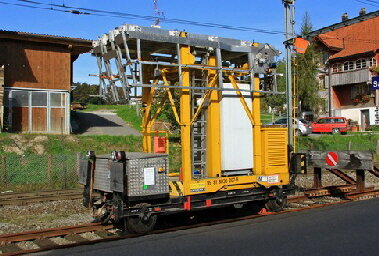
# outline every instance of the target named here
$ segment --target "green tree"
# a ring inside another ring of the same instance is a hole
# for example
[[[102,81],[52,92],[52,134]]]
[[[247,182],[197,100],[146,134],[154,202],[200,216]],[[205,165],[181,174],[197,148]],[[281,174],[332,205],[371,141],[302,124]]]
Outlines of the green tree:
[[[160,114],[157,118],[158,120],[170,123],[171,130],[177,130],[179,129],[179,125],[176,120],[175,116],[168,98],[162,107],[162,110]],[[160,103],[163,98],[166,97],[166,90],[159,88],[157,88],[155,94],[154,100],[154,104],[152,106],[152,111],[153,115],[157,110]],[[180,94],[180,90],[174,89],[170,89],[176,108],[179,116],[180,114],[180,105],[179,100]]]
[[[99,87],[98,85],[92,85],[85,83],[75,83],[72,85],[76,87],[72,90],[72,102],[76,102],[90,104],[104,104],[104,100],[103,99],[99,97],[94,97],[90,95],[98,95]]]
[[[306,11],[302,20],[301,29],[301,34],[303,37],[309,34],[313,29],[313,27],[309,13]]]
[[[317,111],[320,106],[321,101],[320,97],[318,93],[319,85],[317,78],[318,70],[320,63],[321,56],[312,42],[304,54],[296,54],[296,55],[293,61],[294,67],[295,79],[294,83],[296,88],[296,100],[300,106],[301,110]],[[303,18],[301,29],[301,35],[304,37],[313,30],[310,15],[306,12]]]

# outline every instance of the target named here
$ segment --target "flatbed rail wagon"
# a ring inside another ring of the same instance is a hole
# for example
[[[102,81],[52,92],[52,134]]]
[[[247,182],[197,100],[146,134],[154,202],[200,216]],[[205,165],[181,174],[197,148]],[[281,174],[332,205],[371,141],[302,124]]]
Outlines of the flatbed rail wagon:
[[[280,93],[275,91],[275,58],[279,53],[271,45],[227,38],[125,24],[94,40],[92,53],[97,59],[99,69],[100,93],[117,102],[129,102],[141,94],[143,122],[143,153],[116,151],[108,155],[97,155],[90,151],[87,158],[80,161],[80,181],[84,186],[84,205],[92,207],[97,218],[105,223],[111,221],[132,232],[145,233],[153,229],[158,215],[176,213],[230,205],[238,206],[253,201],[264,202],[270,210],[282,210],[288,193],[293,190],[293,178],[299,168],[302,155],[292,154],[288,145],[287,128],[262,127],[260,116],[262,97]],[[153,153],[152,138],[155,133],[152,126],[167,101],[170,105],[180,128],[181,157],[182,163],[180,174],[176,176],[169,175],[168,155]],[[159,101],[153,99],[156,95],[160,97]],[[101,196],[96,197],[94,192],[99,192]]]

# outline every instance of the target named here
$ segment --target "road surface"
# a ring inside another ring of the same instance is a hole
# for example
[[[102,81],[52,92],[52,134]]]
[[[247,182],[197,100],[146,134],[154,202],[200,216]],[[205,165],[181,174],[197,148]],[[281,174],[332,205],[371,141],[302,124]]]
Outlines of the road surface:
[[[149,235],[142,237],[78,247],[41,253],[38,255],[94,255],[98,256],[105,255],[166,255],[197,255],[215,255],[219,256],[226,255],[262,255],[266,256],[273,255],[334,255],[379,255],[378,233],[379,229],[379,198],[364,201],[354,202],[341,205],[337,205],[324,208],[267,217],[230,223],[154,235]]]
[[[141,136],[140,132],[136,130],[122,120],[116,113],[108,111],[95,111],[91,112],[75,112],[75,119],[79,124],[79,130],[75,133],[85,135],[112,135],[119,136],[130,135]]]

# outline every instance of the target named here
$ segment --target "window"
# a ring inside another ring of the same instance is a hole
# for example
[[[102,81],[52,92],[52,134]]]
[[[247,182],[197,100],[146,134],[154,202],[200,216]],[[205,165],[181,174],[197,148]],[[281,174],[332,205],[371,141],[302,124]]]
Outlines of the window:
[[[354,62],[350,61],[346,62],[344,64],[344,71],[354,70]]]
[[[334,122],[337,123],[344,123],[344,119],[334,119]]]
[[[332,67],[332,72],[334,73],[338,72],[342,72],[342,64],[338,63],[337,64],[333,64]]]
[[[362,59],[362,68],[366,68],[367,67],[367,63],[366,59]]]
[[[287,124],[287,119],[285,118],[283,118],[278,120],[274,123],[277,124]]]
[[[320,120],[316,123],[322,124],[325,124],[327,120],[328,119],[318,119]]]
[[[368,67],[367,66],[367,64],[366,59],[360,59],[356,61],[356,69],[360,69]]]
[[[29,92],[27,91],[13,91],[12,94],[12,100],[11,98],[12,103],[11,103],[13,107],[28,107],[29,105]]]
[[[42,107],[42,106],[46,107],[47,105],[47,93],[45,92],[32,92],[32,106],[37,106]]]
[[[370,67],[375,66],[377,66],[377,62],[375,58],[371,58],[369,61],[369,65]]]
[[[65,105],[65,94],[61,93],[52,93],[50,94],[51,100],[50,98],[51,106],[54,107],[64,107]]]

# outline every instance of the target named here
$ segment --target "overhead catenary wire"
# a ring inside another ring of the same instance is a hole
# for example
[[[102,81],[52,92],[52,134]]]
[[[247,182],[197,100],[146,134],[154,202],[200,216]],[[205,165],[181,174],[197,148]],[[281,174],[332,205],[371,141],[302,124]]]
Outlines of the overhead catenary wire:
[[[369,5],[375,7],[379,7],[379,5],[376,5],[372,3],[363,1],[364,0],[356,0],[354,1]],[[365,0],[367,1],[369,0]]]
[[[69,13],[90,15],[97,16],[102,16],[118,18],[129,18],[136,19],[149,20],[153,21],[158,18],[155,16],[134,14],[130,13],[112,11],[87,8],[76,6],[72,6],[40,2],[41,1],[25,0],[16,0],[20,2],[28,3],[29,5],[6,1],[0,1],[0,4],[11,5],[28,8],[38,9]],[[180,19],[172,18],[164,18],[163,22],[197,26],[217,28],[231,30],[246,32],[253,32],[269,34],[276,35],[281,35],[286,34],[282,31],[274,30],[269,30],[251,27],[236,26],[216,23],[208,22],[201,22],[189,20]]]
[[[46,3],[37,1],[29,0],[17,0],[19,2],[23,2],[28,3],[34,5],[28,5],[19,3],[0,1],[0,4],[7,5],[11,5],[20,7],[36,9],[59,12],[64,13],[69,13],[77,15],[89,15],[102,17],[125,18],[135,19],[150,20],[154,21],[158,18],[155,16],[134,14],[130,13],[103,10],[88,8],[73,6],[69,6],[64,4],[60,4]],[[173,23],[191,25],[196,26],[209,27],[232,30],[240,31],[245,32],[253,32],[269,34],[275,35],[282,34],[286,33],[282,31],[261,29],[250,27],[235,26],[215,23],[193,21],[189,20],[177,19],[172,19],[164,18],[164,22],[169,23]],[[330,37],[326,39],[337,39],[349,41],[372,43],[379,43],[379,40],[374,40],[354,38],[348,38]],[[379,1],[365,0],[374,3],[379,3]],[[354,0],[356,1],[364,3],[362,0]]]
[[[127,13],[110,11],[87,8],[77,7],[71,6],[45,3],[31,0],[17,0],[17,1],[31,4],[35,5],[30,5],[18,3],[10,2],[0,1],[0,4],[6,5],[10,5],[27,8],[38,9],[42,10],[59,12],[64,13],[69,13],[77,15],[89,15],[102,17],[125,18],[135,19],[150,20],[154,21],[158,17],[146,15],[142,15]],[[194,21],[178,19],[169,19],[165,18],[164,22],[170,23],[174,23],[190,25],[208,27],[218,28],[245,32],[249,32],[253,31],[259,33],[274,34],[272,35],[282,34],[286,34],[281,31],[272,30],[274,31],[260,29],[249,27],[237,27],[229,25],[225,25],[216,23],[206,23]],[[374,40],[354,38],[350,38],[328,37],[331,39],[342,39],[346,41],[351,41],[373,43],[379,43],[379,40]]]
[[[363,1],[369,2],[375,4],[379,4],[379,1],[371,0],[365,0]],[[378,7],[378,5],[375,6]]]

